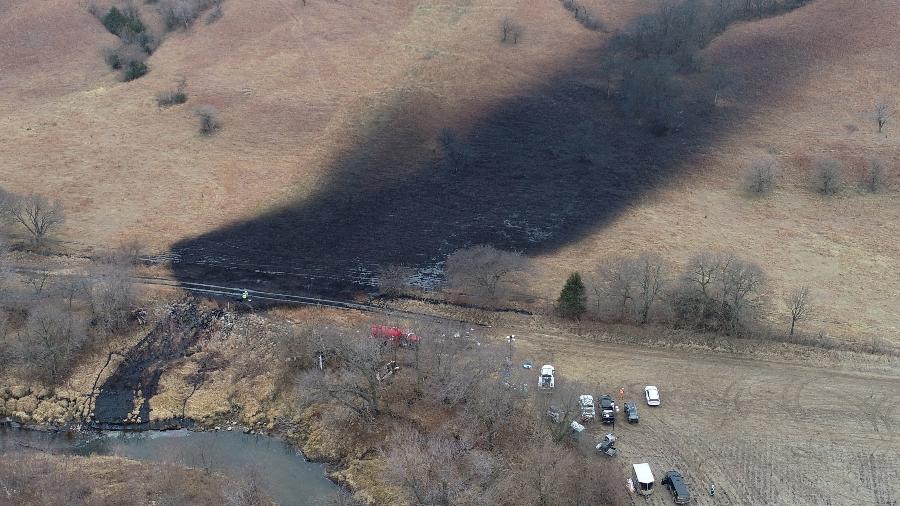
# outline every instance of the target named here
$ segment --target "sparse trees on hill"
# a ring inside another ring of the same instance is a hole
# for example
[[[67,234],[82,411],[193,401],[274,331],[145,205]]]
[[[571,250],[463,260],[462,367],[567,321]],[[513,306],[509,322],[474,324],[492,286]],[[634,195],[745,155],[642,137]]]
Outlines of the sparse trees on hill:
[[[776,162],[774,158],[769,156],[752,160],[744,178],[744,184],[745,188],[749,193],[757,195],[767,195],[774,187],[776,172]]]

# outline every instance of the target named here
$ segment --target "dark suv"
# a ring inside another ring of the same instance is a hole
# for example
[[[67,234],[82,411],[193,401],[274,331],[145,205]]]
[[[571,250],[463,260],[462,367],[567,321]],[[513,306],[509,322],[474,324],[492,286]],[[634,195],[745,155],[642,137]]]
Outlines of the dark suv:
[[[688,488],[681,474],[676,471],[668,471],[665,476],[662,483],[667,486],[672,493],[675,504],[688,504],[691,499]]]
[[[607,424],[615,423],[615,404],[611,396],[607,394],[605,394],[599,397],[598,402],[600,406],[601,418],[602,423]]]
[[[629,423],[639,423],[639,417],[635,403],[631,401],[624,402],[624,411],[626,416]]]

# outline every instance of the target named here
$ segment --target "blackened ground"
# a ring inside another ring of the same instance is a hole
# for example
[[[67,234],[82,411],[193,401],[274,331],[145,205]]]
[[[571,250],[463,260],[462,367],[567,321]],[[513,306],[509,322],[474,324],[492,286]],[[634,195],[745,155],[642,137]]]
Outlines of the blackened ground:
[[[460,133],[458,143],[469,162],[463,167],[451,167],[440,152],[397,152],[396,146],[429,145],[417,125],[443,108],[431,98],[407,94],[381,116],[393,118],[344,156],[331,172],[332,177],[315,196],[184,241],[172,248],[182,259],[173,266],[180,279],[268,278],[321,293],[368,285],[380,265],[402,264],[420,267],[433,266],[457,248],[483,243],[533,254],[548,253],[579,240],[610,221],[646,195],[678,178],[683,170],[741,123],[736,109],[719,110],[711,106],[711,94],[701,74],[684,76],[676,129],[658,138],[628,112],[620,91],[609,98],[600,66],[603,47],[572,62],[569,71],[560,73],[545,86],[498,104],[476,125],[446,125]],[[779,76],[764,93],[740,96],[741,114],[776,105],[804,80],[802,67],[774,68],[769,61],[742,62],[742,67]],[[740,54],[764,54],[765,36],[750,41]]]
[[[91,423],[97,427],[111,428],[146,427],[150,421],[149,399],[156,394],[160,378],[171,361],[184,356],[203,339],[207,337],[216,320],[221,315],[216,311],[203,310],[193,299],[174,304],[169,314],[136,345],[129,350],[115,370],[100,387],[95,400]]]

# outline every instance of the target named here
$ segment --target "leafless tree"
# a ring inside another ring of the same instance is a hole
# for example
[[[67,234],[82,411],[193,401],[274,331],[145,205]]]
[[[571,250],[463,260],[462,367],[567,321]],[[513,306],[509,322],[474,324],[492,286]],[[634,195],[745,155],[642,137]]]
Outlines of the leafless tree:
[[[309,402],[317,402],[332,403],[349,410],[363,420],[372,421],[381,411],[381,398],[384,388],[382,381],[388,371],[384,368],[391,358],[389,347],[379,340],[363,335],[346,335],[341,339],[332,339],[330,335],[324,345],[327,349],[324,353],[329,358],[327,367],[323,370],[311,370],[299,376],[296,383],[298,392]]]
[[[744,185],[747,191],[753,194],[762,195],[768,194],[774,187],[777,163],[773,157],[767,156],[765,157],[753,159],[744,177]]]
[[[638,287],[637,310],[639,323],[644,324],[648,322],[652,307],[660,298],[665,286],[667,271],[666,263],[658,254],[645,252],[636,259]]]
[[[521,35],[522,29],[518,24],[509,17],[504,17],[500,24],[501,42],[508,43],[517,44]]]
[[[722,331],[730,334],[739,332],[761,306],[764,298],[765,276],[762,270],[755,264],[728,253],[701,252],[690,260],[672,299],[674,312],[677,318],[683,322]]]
[[[109,333],[120,331],[128,326],[132,309],[136,305],[139,294],[132,280],[133,274],[133,267],[119,256],[95,265],[86,280],[85,290],[88,296],[94,326],[104,332]]]
[[[877,125],[879,134],[881,133],[888,122],[891,120],[895,113],[895,111],[887,98],[882,97],[876,100],[871,114],[871,118]]]
[[[621,257],[600,268],[599,283],[593,292],[598,296],[598,313],[604,297],[609,300],[618,308],[619,317],[623,319],[633,316],[636,322],[643,324],[648,322],[654,305],[661,297],[666,282],[667,270],[664,260],[657,253],[645,252],[636,257]]]
[[[810,292],[808,286],[801,286],[784,296],[784,302],[788,307],[791,317],[791,323],[789,336],[793,337],[795,329],[795,325],[808,317],[810,310]]]
[[[264,490],[261,475],[259,471],[251,468],[243,471],[240,478],[234,479],[230,479],[222,491],[225,500],[225,504],[229,506],[262,506],[271,504]]]
[[[388,265],[381,268],[379,271],[377,280],[379,289],[382,294],[389,297],[396,297],[404,294],[408,289],[410,285],[409,281],[415,273],[415,269],[409,267],[398,265]]]
[[[31,237],[32,243],[36,246],[43,246],[49,235],[61,227],[65,220],[65,216],[62,204],[59,200],[51,202],[44,196],[33,193],[25,196],[5,196],[5,211],[15,222],[24,227]]]
[[[867,164],[865,175],[864,173],[863,185],[869,192],[874,193],[878,192],[884,185],[886,176],[886,164],[883,160],[876,158],[871,158]]]
[[[54,305],[42,304],[30,310],[21,340],[18,344],[18,356],[28,375],[50,384],[55,384],[68,370],[68,366],[84,342],[86,334],[83,322],[74,314]]]
[[[502,281],[508,280],[512,275],[525,271],[527,267],[526,259],[520,252],[500,250],[489,245],[480,245],[458,250],[448,256],[445,267],[445,274],[452,289],[494,301],[496,296],[498,287]]]
[[[423,434],[414,429],[404,429],[394,433],[388,441],[384,452],[391,478],[407,492],[411,504],[422,505],[457,504],[457,498],[464,490],[464,480],[458,465],[462,460],[463,451],[459,444],[451,439],[433,435]]]
[[[824,195],[834,195],[840,191],[842,184],[842,177],[844,169],[843,163],[836,159],[828,157],[819,157],[814,164],[814,173],[816,184],[816,189]]]

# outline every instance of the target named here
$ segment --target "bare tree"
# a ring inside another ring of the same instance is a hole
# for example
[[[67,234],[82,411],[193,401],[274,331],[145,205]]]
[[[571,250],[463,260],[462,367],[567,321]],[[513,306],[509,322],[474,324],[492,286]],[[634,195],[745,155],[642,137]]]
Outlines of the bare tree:
[[[18,356],[28,375],[50,384],[55,384],[68,370],[68,366],[85,341],[85,330],[83,322],[74,314],[53,305],[42,304],[30,310],[22,338],[18,345]]]
[[[784,296],[784,301],[788,307],[791,315],[791,323],[789,336],[794,336],[795,326],[798,322],[807,318],[810,310],[810,293],[807,286],[801,286],[790,293]]]
[[[814,164],[814,173],[816,184],[816,190],[825,195],[834,195],[840,191],[842,184],[842,177],[844,166],[842,162],[833,158],[827,157],[819,157]]]
[[[517,44],[521,35],[522,29],[518,24],[509,17],[504,17],[500,24],[501,42],[508,43]]]
[[[667,270],[664,260],[657,253],[645,252],[636,257],[619,257],[600,269],[598,286],[593,291],[598,297],[598,313],[604,297],[613,303],[621,319],[632,317],[641,324],[648,323],[654,304],[661,298],[666,280]]]
[[[886,164],[883,160],[876,158],[872,158],[868,162],[864,176],[863,185],[869,192],[874,193],[878,192],[884,185],[886,176]]]
[[[133,274],[133,269],[130,263],[120,257],[115,257],[95,265],[86,280],[85,290],[89,299],[93,325],[107,333],[112,333],[124,329],[128,326],[132,310],[137,303],[138,295],[135,285],[132,280]]]
[[[50,234],[59,228],[66,221],[62,203],[58,200],[51,202],[44,196],[32,193],[26,196],[11,196],[6,197],[5,211],[14,221],[24,227],[31,236],[32,243],[36,246],[42,246]]]
[[[677,82],[674,77],[675,73],[675,65],[669,58],[646,58],[633,63],[624,71],[623,89],[626,94],[628,109],[631,114],[638,123],[645,126],[656,135],[660,136],[664,135],[676,127],[678,112],[676,100],[679,94]]]
[[[768,194],[774,187],[776,172],[776,162],[773,157],[767,156],[765,157],[753,159],[744,177],[744,185],[747,191],[753,194],[762,195]]]
[[[405,293],[410,286],[409,281],[411,277],[415,274],[415,269],[409,267],[398,265],[388,265],[381,268],[379,271],[377,280],[379,289],[382,294],[389,297],[396,297]]]
[[[870,117],[877,125],[879,134],[881,133],[886,124],[891,120],[895,113],[887,98],[882,97],[876,100],[873,110]]]
[[[720,68],[716,68],[711,73],[708,80],[708,84],[713,95],[712,105],[717,107],[719,104],[720,98],[736,85],[736,78],[730,73]]]
[[[459,444],[451,439],[438,436],[422,434],[414,429],[406,429],[395,432],[388,441],[384,452],[391,478],[407,493],[411,504],[420,505],[443,505],[458,504],[457,498],[464,490],[464,480],[458,465],[462,460],[463,451]]]
[[[300,376],[297,381],[297,390],[307,401],[331,403],[349,410],[362,419],[373,420],[381,411],[381,398],[384,387],[382,380],[387,372],[385,368],[390,358],[388,347],[380,341],[364,335],[356,334],[336,339],[337,336],[326,336],[327,341],[323,344],[328,349],[325,353],[329,358],[328,365],[324,371],[312,370]]]
[[[656,301],[660,299],[662,293],[665,285],[667,273],[667,268],[665,262],[658,254],[654,253],[644,252],[636,259],[638,288],[637,309],[639,323],[644,324],[648,322],[652,307]]]
[[[496,296],[498,287],[502,281],[509,279],[513,274],[525,271],[527,266],[526,260],[520,252],[500,250],[489,245],[479,245],[468,248],[458,250],[448,256],[445,267],[445,273],[451,287],[456,290],[464,293],[469,292],[477,297],[483,297],[492,302]]]
[[[673,309],[677,318],[683,322],[729,333],[737,333],[753,317],[756,310],[760,308],[763,300],[765,283],[765,274],[756,264],[744,260],[732,254],[724,253],[701,252],[691,259],[673,296]]]

